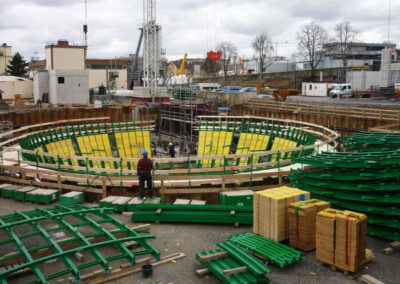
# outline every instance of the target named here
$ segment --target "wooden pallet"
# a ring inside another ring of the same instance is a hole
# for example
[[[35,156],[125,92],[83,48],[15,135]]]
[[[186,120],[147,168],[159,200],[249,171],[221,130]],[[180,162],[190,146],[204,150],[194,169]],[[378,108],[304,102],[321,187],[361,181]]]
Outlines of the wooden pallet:
[[[360,267],[358,271],[354,272],[347,270],[341,268],[336,266],[333,264],[331,264],[320,261],[319,262],[321,266],[328,266],[332,271],[336,271],[338,270],[343,272],[345,276],[349,276],[360,271],[361,270],[368,264],[371,263],[375,263],[376,258],[374,254],[370,249],[366,249],[366,255],[365,260],[360,263]]]

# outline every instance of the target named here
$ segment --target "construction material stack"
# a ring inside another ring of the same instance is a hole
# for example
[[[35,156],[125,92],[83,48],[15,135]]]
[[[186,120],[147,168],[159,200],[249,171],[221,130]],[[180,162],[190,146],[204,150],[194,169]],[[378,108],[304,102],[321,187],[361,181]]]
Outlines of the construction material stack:
[[[365,261],[367,222],[367,215],[350,211],[342,211],[330,209],[325,209],[317,214],[316,233],[316,257],[321,263],[330,265],[346,272],[357,272]]]
[[[368,214],[368,234],[392,240],[400,240],[400,185],[398,181],[400,174],[400,133],[360,132],[353,136],[341,138],[345,147],[358,152],[340,152],[336,153],[330,152],[323,152],[313,156],[293,159],[293,162],[311,165],[315,167],[305,170],[292,170],[290,174],[291,185],[310,192],[312,197],[329,202],[333,208],[352,210]]]
[[[298,201],[304,201],[310,199],[310,193],[305,191],[290,187],[283,186],[275,188],[259,191],[254,193],[254,203],[253,208],[254,212],[253,219],[253,232],[267,238],[277,241],[281,241],[289,239],[289,217],[288,212],[289,204]]]
[[[295,263],[301,259],[302,253],[284,245],[274,241],[252,233],[244,232],[243,233],[229,236],[226,241],[216,244],[220,249],[206,251],[196,254],[196,259],[224,283],[269,283],[269,279],[265,276],[273,270],[263,263],[267,262],[282,268]],[[199,276],[203,275],[204,269],[196,271]]]
[[[329,203],[315,199],[311,199],[307,201],[300,201],[289,204],[289,233],[290,245],[303,251],[309,251],[315,249],[316,243],[316,221],[317,213],[330,207]]]

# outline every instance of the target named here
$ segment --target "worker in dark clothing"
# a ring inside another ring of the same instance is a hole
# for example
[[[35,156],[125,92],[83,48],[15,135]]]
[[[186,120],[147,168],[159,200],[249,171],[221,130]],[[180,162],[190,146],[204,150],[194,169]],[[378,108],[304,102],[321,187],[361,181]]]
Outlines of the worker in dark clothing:
[[[175,149],[173,143],[171,143],[173,142],[169,143],[169,153],[171,158],[175,158]]]
[[[144,199],[144,187],[145,182],[147,183],[147,187],[149,191],[149,197],[151,200],[152,196],[152,177],[151,172],[153,168],[152,160],[148,157],[148,153],[145,149],[142,153],[143,157],[139,160],[137,168],[137,173],[139,177],[140,193],[140,199]]]

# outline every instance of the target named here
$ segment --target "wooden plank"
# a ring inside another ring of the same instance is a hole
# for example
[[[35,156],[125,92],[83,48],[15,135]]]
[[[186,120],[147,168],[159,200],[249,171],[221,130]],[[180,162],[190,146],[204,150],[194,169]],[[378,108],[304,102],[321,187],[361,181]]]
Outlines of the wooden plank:
[[[206,268],[204,268],[196,270],[196,273],[198,277],[202,277],[210,273],[210,270]]]
[[[82,262],[84,260],[84,256],[80,253],[79,252],[75,252],[74,255],[75,259],[80,262]]]
[[[247,272],[249,271],[247,267],[245,266],[241,266],[243,267],[239,267],[231,269],[227,269],[222,271],[224,275],[229,275],[242,273]]]
[[[370,284],[385,284],[385,283],[368,274],[365,274],[361,276],[360,279],[362,281],[365,283]]]
[[[139,265],[135,265],[133,268],[128,266],[129,267],[120,268],[110,272],[110,273],[105,275],[103,271],[102,275],[97,275],[97,277],[93,279],[91,279],[84,283],[93,284],[101,284],[107,281],[110,281],[118,279],[122,277],[129,276],[129,275],[141,272],[141,267],[136,267]],[[184,253],[179,253],[171,255],[161,258],[160,261],[154,260],[150,262],[153,266],[154,267],[174,261],[175,261],[182,258],[186,256]],[[144,264],[144,262],[143,262],[139,264]]]
[[[157,209],[156,212],[156,214],[159,214],[157,215],[161,214],[162,210],[163,209]]]
[[[222,252],[215,253],[213,254],[205,255],[200,257],[200,261],[204,261],[206,262],[211,261],[216,259],[228,257],[230,255],[226,252],[224,251]]]

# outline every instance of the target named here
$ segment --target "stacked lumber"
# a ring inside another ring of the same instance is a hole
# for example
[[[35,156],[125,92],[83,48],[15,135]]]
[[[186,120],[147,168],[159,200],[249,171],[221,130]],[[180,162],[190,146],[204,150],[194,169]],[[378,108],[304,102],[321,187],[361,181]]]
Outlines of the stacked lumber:
[[[367,217],[365,214],[349,211],[342,211],[331,209],[325,209],[317,214],[316,233],[316,256],[319,261],[325,264],[329,264],[346,272],[355,272],[360,269],[365,260],[367,225]]]
[[[322,201],[315,199],[311,199],[306,201],[300,201],[289,204],[289,238],[291,246],[305,251],[309,251],[315,249],[316,243],[316,219],[317,213],[330,207],[330,205],[328,202]]]
[[[289,239],[289,219],[288,210],[289,204],[300,200],[301,201],[308,200],[310,197],[310,193],[291,187],[283,186],[279,187],[260,191],[254,193],[254,202],[253,208],[254,212],[253,219],[253,232],[267,238],[277,241],[281,241]]]

